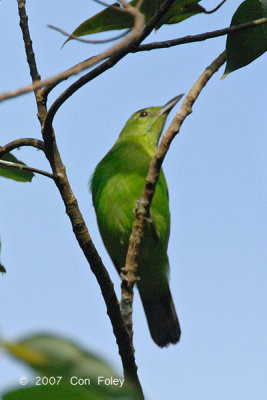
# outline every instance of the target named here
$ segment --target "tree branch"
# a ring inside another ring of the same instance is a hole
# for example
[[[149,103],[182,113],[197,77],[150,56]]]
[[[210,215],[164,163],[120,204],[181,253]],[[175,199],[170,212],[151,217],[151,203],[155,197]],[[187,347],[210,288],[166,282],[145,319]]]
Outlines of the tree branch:
[[[100,62],[109,57],[113,54],[113,48],[107,50],[107,51],[83,61],[64,71],[58,74],[44,80],[40,81],[35,81],[30,85],[25,86],[25,87],[4,93],[0,96],[0,102],[9,99],[25,94],[33,90],[39,89],[47,85],[53,85],[81,72],[81,71],[86,69]],[[168,10],[170,6],[175,0],[166,0],[152,19],[147,25],[147,27],[143,32],[142,38],[138,44],[151,32],[156,24],[160,19]],[[116,64],[119,60],[119,58],[116,62],[111,65],[112,66]],[[22,3],[26,3],[23,0]],[[153,21],[156,20],[156,23]],[[151,24],[152,26],[150,30]],[[121,58],[125,56],[123,55]]]
[[[38,72],[36,63],[35,58],[34,52],[32,47],[32,43],[28,26],[28,17],[25,10],[25,6],[26,0],[18,0],[18,8],[20,20],[20,25],[23,37],[23,41],[24,41],[27,59],[28,64],[30,69],[30,74],[32,78],[32,81],[40,81],[41,78]]]
[[[108,58],[110,56],[105,52],[95,56],[91,57],[58,74],[41,81],[35,80],[35,82],[22,88],[3,93],[0,96],[0,102],[25,94],[29,92],[46,86],[54,88],[59,83],[74,75],[78,74],[82,71]],[[134,52],[151,50],[161,48],[166,48],[182,44],[190,43],[224,35],[232,32],[262,24],[267,22],[267,18],[264,18],[236,26],[202,34],[180,38],[163,42],[156,42],[132,48],[129,52],[136,53]],[[172,0],[166,1],[155,15],[156,17],[159,13],[159,16],[157,23],[166,12],[162,12],[164,5],[173,2]],[[115,65],[120,60],[118,60],[109,66],[106,66],[101,73]],[[145,37],[148,36],[146,28],[143,33],[145,33]],[[153,27],[150,31],[151,32],[156,24],[152,23]],[[152,20],[147,25],[148,28],[153,19]],[[218,34],[216,32],[224,32]],[[25,1],[21,1],[23,4]],[[48,92],[52,89],[46,91]]]
[[[51,106],[48,113],[45,123],[44,130],[49,130],[52,125],[54,116],[63,103],[79,89],[86,84],[101,74],[115,65],[119,61],[129,53],[131,48],[139,45],[151,32],[165,13],[167,12],[174,0],[166,0],[159,9],[151,20],[146,25],[141,33],[139,32],[143,27],[143,21],[136,26],[130,35],[117,45],[113,47],[113,52],[107,60],[93,70],[89,72],[80,78],[66,89],[56,100]]]
[[[66,208],[66,212],[70,220],[76,238],[99,284],[107,309],[117,343],[123,366],[124,374],[126,379],[135,385],[143,399],[142,389],[138,377],[134,354],[121,314],[118,301],[114,289],[113,284],[105,267],[95,248],[82,215],[79,208],[77,200],[74,195],[70,186],[66,173],[65,167],[62,162],[57,146],[54,132],[52,128],[48,130],[43,130],[44,150],[55,176],[55,181]],[[38,116],[42,126],[47,115],[46,102],[41,91],[36,98],[38,110]],[[29,65],[35,65],[35,59],[31,44],[24,39],[25,43],[25,48]],[[25,38],[25,31],[28,31],[27,21],[20,25]],[[19,8],[23,7],[26,16],[25,5],[25,1],[17,0]],[[33,75],[33,80],[35,79],[37,75]],[[42,84],[40,81],[36,84]],[[20,9],[20,16],[22,15]]]
[[[66,91],[62,93],[63,98],[59,97],[56,102],[64,102],[65,95],[68,98],[76,91],[81,87],[107,70],[111,68],[122,58],[127,54],[127,52],[121,55],[123,56],[117,59],[115,56],[103,63],[92,71],[88,73],[72,84]],[[162,17],[168,10],[174,1],[175,0],[169,0],[165,2],[146,26],[137,44],[137,45],[141,43],[152,31],[156,25]],[[46,95],[58,84],[69,77],[68,76],[53,82],[45,86],[43,90],[44,94]],[[80,63],[65,71],[66,72],[71,72],[73,68],[79,67],[79,65],[93,59],[97,56],[94,56]],[[124,10],[125,9],[120,9],[121,11]],[[0,103],[1,101],[1,95],[0,97]]]
[[[54,180],[55,176],[52,174],[45,171],[41,170],[21,164],[17,163],[15,163],[3,160],[0,160],[0,165],[4,166],[5,167],[22,170],[33,172],[50,178]]]
[[[72,72],[75,68],[81,68],[81,72],[83,70],[82,65],[86,63],[88,60],[88,62],[98,56],[92,56],[85,60],[79,63],[78,63],[64,71],[66,73],[64,76],[61,74],[57,76],[60,78],[56,79],[51,79],[49,83],[44,85],[43,90],[43,94],[44,98],[47,98],[48,94],[59,84],[65,80],[66,80],[71,76],[73,75]],[[1,101],[1,95],[0,97],[0,103]],[[70,75],[67,74],[70,73]]]
[[[34,147],[40,150],[43,150],[44,152],[44,142],[40,140],[32,138],[22,138],[13,141],[3,146],[0,146],[0,158],[7,153],[8,153],[13,150],[24,146],[29,146]]]
[[[124,44],[132,40],[132,36],[136,36],[136,31],[141,30],[144,24],[144,16],[140,13],[136,7],[132,7],[127,3],[127,10],[135,17],[138,13],[138,18],[134,26],[131,30],[131,33],[121,42],[117,44],[113,47],[98,55],[90,58],[84,61],[77,64],[71,68],[65,71],[50,78],[46,79],[42,81],[37,81],[36,75],[32,76],[32,69],[31,71],[31,75],[33,79],[33,83],[22,88],[7,93],[3,93],[0,97],[0,102],[4,100],[19,96],[33,90],[41,89],[43,86],[52,84],[57,81],[61,81],[73,75],[80,73],[81,71],[90,67],[109,57],[116,52],[120,50],[121,47],[124,47]],[[17,0],[19,5],[19,13],[22,20],[22,26],[24,31],[23,36],[25,43],[30,51],[27,52],[27,58],[30,69],[36,67],[36,62],[31,60],[31,55],[35,59],[33,51],[31,47],[31,42],[28,38],[27,31],[29,32],[27,27],[27,23],[26,19],[23,14],[25,11],[25,0]]]
[[[213,9],[208,11],[204,9],[204,10],[203,12],[207,14],[210,14],[216,12],[226,1],[227,0],[223,0]]]
[[[224,63],[226,59],[226,54],[224,51],[201,75],[188,93],[180,109],[167,130],[164,134],[161,141],[151,162],[147,176],[145,185],[140,199],[135,210],[136,216],[129,241],[129,245],[125,265],[122,271],[122,301],[129,314],[131,314],[131,308],[133,296],[133,286],[136,281],[137,271],[137,259],[140,249],[141,242],[144,234],[145,221],[149,216],[149,211],[162,164],[168,150],[173,139],[179,132],[181,126],[186,117],[192,112],[192,107],[202,90],[209,80],[214,74]],[[131,316],[127,314],[126,319],[131,320]]]
[[[134,53],[142,51],[148,51],[156,49],[167,48],[183,44],[191,43],[201,41],[225,35],[231,33],[257,26],[263,24],[267,23],[267,18],[263,18],[247,22],[242,24],[226,28],[204,33],[195,35],[188,35],[184,37],[179,38],[165,41],[161,42],[154,42],[138,46],[138,47],[131,49],[131,52]]]

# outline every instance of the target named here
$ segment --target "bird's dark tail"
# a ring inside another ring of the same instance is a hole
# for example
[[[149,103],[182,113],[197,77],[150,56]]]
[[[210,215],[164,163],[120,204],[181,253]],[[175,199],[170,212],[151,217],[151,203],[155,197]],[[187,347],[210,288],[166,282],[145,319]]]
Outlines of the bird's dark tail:
[[[170,291],[169,287],[159,296],[154,298],[148,298],[140,292],[140,294],[147,320],[152,338],[158,346],[163,347],[168,346],[170,343],[175,344],[179,341],[181,333],[180,327],[175,308]]]

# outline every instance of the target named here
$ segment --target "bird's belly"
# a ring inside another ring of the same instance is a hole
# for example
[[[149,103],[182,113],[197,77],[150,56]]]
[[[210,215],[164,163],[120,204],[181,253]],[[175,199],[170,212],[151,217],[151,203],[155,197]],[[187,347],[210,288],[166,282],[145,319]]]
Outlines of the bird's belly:
[[[136,202],[141,196],[144,183],[143,179],[137,180],[135,176],[130,179],[128,174],[126,179],[121,178],[119,179],[109,179],[104,188],[101,194],[101,199],[98,204],[98,210],[97,214],[99,229],[105,246],[118,272],[124,267],[128,248],[129,238],[132,230],[132,226],[135,218],[135,214],[134,210]],[[147,284],[150,282],[151,288],[161,283],[167,279],[168,262],[167,251],[167,237],[157,236],[153,222],[147,220],[145,228],[144,236],[142,240],[138,262],[138,276],[140,276],[142,283]],[[151,215],[155,214],[155,210],[152,206],[151,211]],[[168,221],[163,222],[167,226],[166,231],[168,231]],[[157,215],[154,219],[162,217]]]
[[[127,251],[129,238],[134,220],[135,216],[134,210],[136,201],[141,197],[142,185],[137,185],[129,184],[129,175],[126,180],[121,177],[116,176],[113,178],[109,179],[102,191],[100,200],[98,206],[97,218],[100,232],[106,248],[111,257],[113,262],[118,270],[124,266],[125,259]]]

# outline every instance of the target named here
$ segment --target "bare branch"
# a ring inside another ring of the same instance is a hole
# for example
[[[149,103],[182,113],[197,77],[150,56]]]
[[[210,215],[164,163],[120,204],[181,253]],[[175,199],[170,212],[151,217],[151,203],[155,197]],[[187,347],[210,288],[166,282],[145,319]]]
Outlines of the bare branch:
[[[18,8],[20,19],[20,26],[22,31],[25,47],[28,65],[29,65],[31,77],[32,77],[32,81],[40,81],[41,78],[38,72],[36,63],[30,35],[28,25],[28,18],[26,14],[25,7],[26,0],[18,0]]]
[[[133,286],[136,281],[137,271],[137,257],[140,250],[140,246],[144,233],[145,222],[149,215],[149,211],[162,164],[168,150],[173,139],[179,132],[181,126],[186,117],[192,112],[192,107],[202,90],[209,80],[214,74],[224,63],[226,59],[226,55],[224,51],[202,74],[193,86],[186,97],[180,109],[167,130],[163,136],[161,141],[151,162],[146,180],[145,186],[140,199],[137,203],[136,211],[136,218],[133,224],[132,232],[129,241],[129,245],[125,265],[123,269],[122,294],[122,298],[123,308],[128,309],[130,314],[133,296]],[[127,318],[131,320],[131,315],[128,315]]]
[[[82,70],[86,69],[95,64],[106,58],[101,54],[96,56],[92,57],[77,64],[71,68],[64,71],[49,78],[45,79],[41,81],[36,81],[33,83],[24,87],[7,92],[0,95],[0,102],[16,97],[41,88],[47,85],[55,84],[64,80],[74,75],[79,74]]]
[[[92,0],[95,2],[107,8],[113,6],[103,1],[99,0]]]
[[[0,158],[7,153],[8,153],[13,150],[24,146],[29,146],[34,147],[40,150],[43,150],[44,152],[44,142],[40,140],[32,138],[22,138],[13,141],[3,146],[0,146]]]
[[[165,41],[161,42],[155,42],[138,46],[138,47],[131,49],[132,53],[143,51],[148,51],[163,48],[167,48],[183,44],[191,43],[199,41],[203,41],[209,39],[225,35],[231,33],[257,26],[263,24],[267,23],[267,18],[262,18],[257,20],[251,21],[238,25],[222,29],[204,33],[195,35],[188,35],[184,37],[179,38]]]
[[[118,5],[110,4],[109,4],[103,1],[99,0],[92,0],[99,4],[107,8],[112,8],[122,12],[125,12],[126,11],[125,8],[120,7],[119,8],[118,3],[115,3]]]
[[[222,0],[221,3],[220,3],[213,9],[208,11],[204,9],[203,10],[204,13],[209,14],[216,12],[226,1],[227,0]]]
[[[45,171],[41,170],[31,167],[22,164],[16,163],[15,163],[3,160],[0,160],[0,165],[4,166],[5,167],[22,170],[33,172],[50,178],[54,180],[55,178],[56,177],[52,174]]]

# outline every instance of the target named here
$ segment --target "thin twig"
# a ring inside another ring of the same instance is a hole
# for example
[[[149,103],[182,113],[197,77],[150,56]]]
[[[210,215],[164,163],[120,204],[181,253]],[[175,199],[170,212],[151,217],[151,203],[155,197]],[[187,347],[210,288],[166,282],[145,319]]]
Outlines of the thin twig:
[[[52,25],[48,24],[47,26],[52,29],[57,31],[71,39],[73,39],[84,43],[93,44],[102,44],[114,41],[120,39],[125,36],[130,32],[130,29],[129,29],[122,33],[111,38],[100,40],[94,40],[84,39],[73,34],[67,32],[62,29]]]
[[[99,0],[92,0],[95,2],[107,8],[113,6],[103,1]]]
[[[204,13],[206,14],[210,14],[216,12],[226,1],[227,0],[222,0],[221,3],[220,3],[213,9],[208,11],[204,9],[203,10]]]
[[[18,0],[18,8],[20,20],[20,26],[22,31],[25,48],[26,52],[27,60],[30,70],[30,74],[33,82],[36,81],[40,81],[41,78],[38,72],[36,63],[30,35],[28,25],[28,19],[27,15],[25,11],[25,6],[26,0]]]
[[[237,31],[246,29],[263,24],[267,23],[267,18],[262,18],[257,20],[251,21],[238,25],[222,29],[195,35],[188,35],[184,37],[179,38],[165,41],[161,42],[156,42],[140,45],[138,47],[131,49],[131,52],[134,53],[142,51],[147,51],[164,48],[167,48],[183,44],[191,43],[201,41],[225,35],[231,33],[237,32]]]
[[[167,130],[163,136],[161,141],[151,162],[147,176],[145,185],[140,199],[137,203],[135,220],[133,224],[132,232],[129,239],[129,245],[125,265],[123,269],[123,280],[122,284],[124,289],[123,294],[122,301],[126,302],[126,306],[130,309],[133,295],[133,286],[136,281],[137,271],[137,259],[140,249],[141,242],[144,234],[145,221],[149,216],[149,211],[162,164],[168,150],[173,139],[179,132],[181,126],[186,117],[192,112],[192,107],[202,90],[209,80],[214,74],[224,63],[226,59],[226,55],[224,51],[202,74],[193,86],[186,97],[180,109]]]
[[[40,150],[44,150],[44,142],[40,140],[32,138],[22,138],[13,141],[3,146],[0,146],[0,158],[7,153],[8,153],[13,150],[24,146],[29,146],[34,147]]]
[[[18,9],[20,20],[20,26],[23,37],[25,47],[25,51],[32,81],[32,86],[37,85],[33,88],[36,100],[38,112],[38,117],[40,122],[46,112],[46,105],[43,98],[40,84],[41,80],[41,77],[38,71],[31,39],[28,23],[28,17],[25,8],[26,0],[17,0],[18,5]]]
[[[107,57],[103,57],[103,53],[89,58],[60,73],[48,78],[41,81],[36,81],[29,85],[23,87],[19,89],[17,89],[4,93],[0,94],[0,102],[20,96],[27,93],[41,88],[47,85],[51,85],[52,84],[61,82],[71,76],[79,74],[82,71],[96,64]]]
[[[4,167],[15,169],[23,170],[33,172],[50,178],[54,180],[55,178],[56,177],[52,174],[48,172],[38,169],[21,164],[17,163],[15,163],[3,160],[0,160],[0,165]]]
[[[117,10],[121,12],[125,12],[126,11],[125,8],[120,7],[118,3],[112,4],[105,3],[104,1],[98,0],[92,0],[99,4],[107,8],[111,8]],[[119,1],[121,0],[117,0]]]

